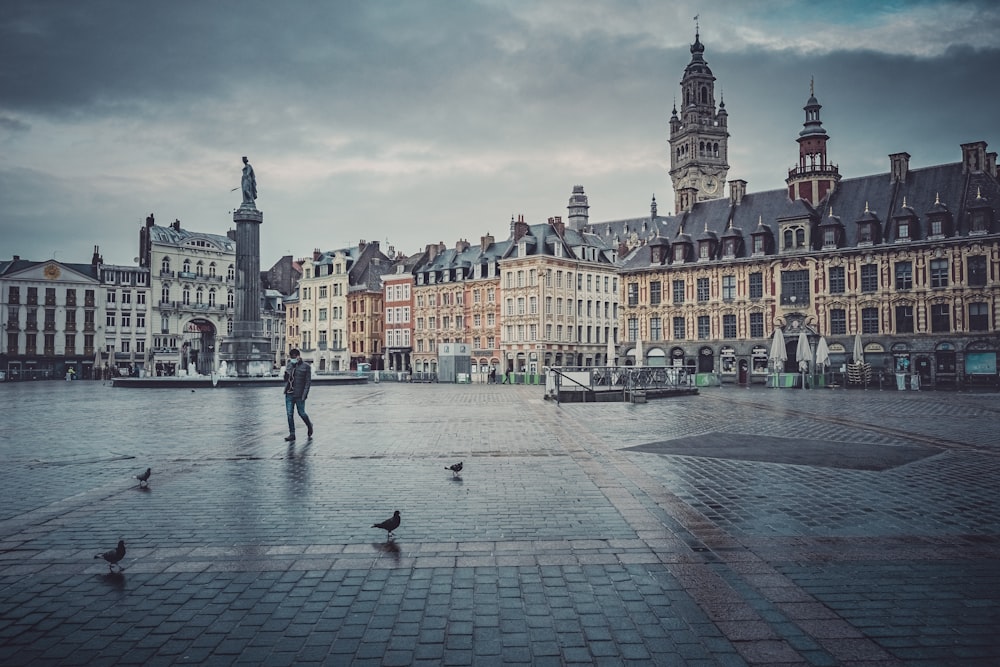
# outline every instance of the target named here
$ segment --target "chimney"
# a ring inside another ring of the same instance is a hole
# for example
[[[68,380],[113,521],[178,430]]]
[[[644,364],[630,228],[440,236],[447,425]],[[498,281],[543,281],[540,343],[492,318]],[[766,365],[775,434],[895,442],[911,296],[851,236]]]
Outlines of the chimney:
[[[358,244],[358,248],[359,252],[364,251],[365,247],[366,247],[367,243],[364,239],[360,239]]]
[[[467,240],[461,239],[457,241],[455,249],[457,254],[469,249],[470,245]]]
[[[678,190],[675,202],[675,214],[681,214],[692,210],[696,200],[697,188],[691,187],[686,187]]]
[[[395,249],[393,245],[389,245],[387,254],[390,259],[391,259],[395,258]]]
[[[487,231],[487,235],[481,237],[481,251],[485,253],[488,249],[495,241],[494,237]]]
[[[513,241],[516,242],[526,235],[529,230],[529,225],[524,220],[523,214],[519,214],[517,221],[513,223],[512,227],[513,235]]]
[[[234,229],[229,229],[227,232],[227,236],[230,240],[235,241],[236,239],[236,233]]]
[[[92,257],[92,267],[96,269],[98,265],[103,263],[103,259],[99,253],[99,246],[95,244],[94,251]]]
[[[985,171],[995,179],[997,176],[997,152],[990,152],[985,155],[986,160]]]
[[[179,219],[175,219],[175,221],[171,224],[171,228],[179,232],[181,228]]]
[[[987,145],[985,141],[979,141],[960,145],[963,152],[963,174],[975,173],[984,171],[986,166],[986,149]]]
[[[905,183],[908,170],[909,160],[911,156],[905,152],[889,154],[890,162],[890,183]]]
[[[427,262],[429,263],[433,262],[437,255],[438,251],[438,244],[427,244],[425,251],[427,255]]]
[[[15,254],[14,256],[13,254],[13,261],[15,261],[15,262],[20,260],[20,256]]]
[[[313,262],[318,262],[320,259],[322,254],[319,248],[314,248],[313,255]]]
[[[154,226],[155,222],[153,213],[149,213],[151,214],[146,218],[146,228]]]
[[[747,181],[740,179],[735,179],[730,181],[729,180],[730,194],[730,201],[731,205],[740,205],[746,193]]]
[[[565,231],[565,224],[562,220],[561,216],[555,216],[554,218],[550,218],[550,223],[556,232],[559,237],[564,237]]]

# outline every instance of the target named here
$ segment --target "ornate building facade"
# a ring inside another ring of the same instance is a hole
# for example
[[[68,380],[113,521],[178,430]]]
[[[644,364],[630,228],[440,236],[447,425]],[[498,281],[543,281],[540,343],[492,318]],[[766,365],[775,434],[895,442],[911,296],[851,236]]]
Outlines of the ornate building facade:
[[[147,367],[150,372],[168,375],[176,373],[210,375],[218,369],[217,355],[222,339],[232,333],[235,277],[236,245],[231,237],[186,230],[176,221],[167,227],[156,225],[154,216],[150,214],[140,232],[140,267],[148,269],[150,277],[151,329]]]
[[[104,342],[105,298],[99,279],[97,250],[92,264],[74,264],[51,260],[31,261],[15,256],[10,260],[0,262],[0,318],[4,335],[0,342],[0,370],[5,380],[57,378],[63,376],[71,369],[78,378],[99,377],[107,357],[101,355]]]
[[[788,344],[783,371],[795,372],[803,360],[812,368],[816,346],[822,337],[831,349],[829,367],[837,372],[854,359],[853,342],[860,337],[864,359],[877,374],[917,376],[917,385],[955,386],[997,382],[998,312],[1000,305],[1000,233],[995,206],[1000,197],[995,154],[984,141],[962,144],[953,163],[920,168],[911,168],[909,153],[890,154],[886,173],[846,179],[827,157],[827,133],[820,120],[820,106],[811,85],[803,126],[797,137],[799,160],[787,174],[785,189],[748,194],[745,180],[729,180],[729,198],[711,199],[691,176],[720,169],[714,148],[701,152],[702,138],[684,139],[684,124],[671,123],[671,164],[685,166],[681,181],[675,177],[676,214],[657,216],[655,199],[648,218],[586,224],[586,230],[619,243],[622,254],[621,326],[626,333],[625,354],[641,351],[640,364],[683,366],[693,373],[709,374],[735,383],[764,382],[769,370],[769,345],[776,329],[781,329]],[[698,103],[711,103],[710,77],[702,67],[700,42],[697,37],[681,88],[686,110],[693,93]],[[797,359],[797,337],[804,331],[811,347],[810,359]],[[695,127],[721,128],[706,116]]]

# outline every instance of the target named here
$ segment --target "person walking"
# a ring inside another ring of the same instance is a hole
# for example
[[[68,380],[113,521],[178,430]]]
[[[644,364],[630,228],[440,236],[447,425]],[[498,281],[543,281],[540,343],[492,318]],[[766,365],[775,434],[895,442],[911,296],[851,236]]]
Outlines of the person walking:
[[[314,431],[313,424],[305,410],[305,404],[311,384],[311,369],[308,363],[302,361],[299,349],[292,349],[289,353],[289,360],[284,374],[285,386],[284,390],[289,433],[285,441],[294,442],[296,438],[295,429],[294,412],[296,411],[307,427],[307,437],[312,438]]]

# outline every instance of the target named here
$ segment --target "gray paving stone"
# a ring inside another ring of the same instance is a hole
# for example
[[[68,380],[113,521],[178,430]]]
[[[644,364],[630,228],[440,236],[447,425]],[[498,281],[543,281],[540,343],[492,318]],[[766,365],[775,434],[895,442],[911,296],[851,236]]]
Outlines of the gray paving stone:
[[[779,659],[799,664],[995,664],[1000,661],[1000,575],[997,570],[1000,516],[996,394],[707,389],[697,396],[634,405],[553,405],[542,401],[539,388],[387,385],[313,392],[310,411],[337,423],[336,437],[288,448],[282,443],[284,411],[268,390],[224,390],[182,394],[168,391],[116,390],[80,383],[4,384],[0,392],[23,401],[44,399],[52,411],[7,414],[0,452],[0,657],[2,664],[169,664],[174,661],[219,664],[599,664],[760,664]],[[129,544],[124,574],[111,576],[92,556],[121,537]],[[394,507],[405,517],[393,544],[368,526]],[[155,468],[150,491],[137,492],[130,477],[143,464]],[[459,457],[467,463],[460,483],[453,482],[440,463]],[[798,440],[824,443],[809,452],[781,451]],[[817,451],[858,458],[826,466]],[[938,451],[900,466],[898,453]],[[726,447],[696,450],[709,436]],[[100,414],[122,415],[114,424]]]

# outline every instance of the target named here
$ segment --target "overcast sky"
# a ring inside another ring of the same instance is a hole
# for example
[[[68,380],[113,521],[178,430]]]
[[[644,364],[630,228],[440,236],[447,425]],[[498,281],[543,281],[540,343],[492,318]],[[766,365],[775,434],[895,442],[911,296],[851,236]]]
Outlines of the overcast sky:
[[[812,76],[832,159],[846,178],[888,171],[888,153],[907,151],[915,168],[960,160],[963,142],[983,140],[1000,149],[1000,2],[983,1],[727,0],[706,3],[641,0],[435,0],[276,2],[264,0],[142,2],[5,0],[0,11],[0,257],[87,263],[96,244],[108,263],[131,264],[138,251],[138,229],[149,212],[164,226],[178,218],[185,229],[225,235],[240,200],[241,155],[248,155],[258,181],[263,269],[280,258],[378,240],[410,255],[432,242],[507,236],[511,215],[522,214],[532,223],[565,213],[573,185],[584,184],[593,221],[645,216],[655,193],[661,213],[674,210],[668,158],[668,122],[699,17],[701,41],[730,116],[730,178],[744,178],[751,192],[781,188],[794,161]]]

